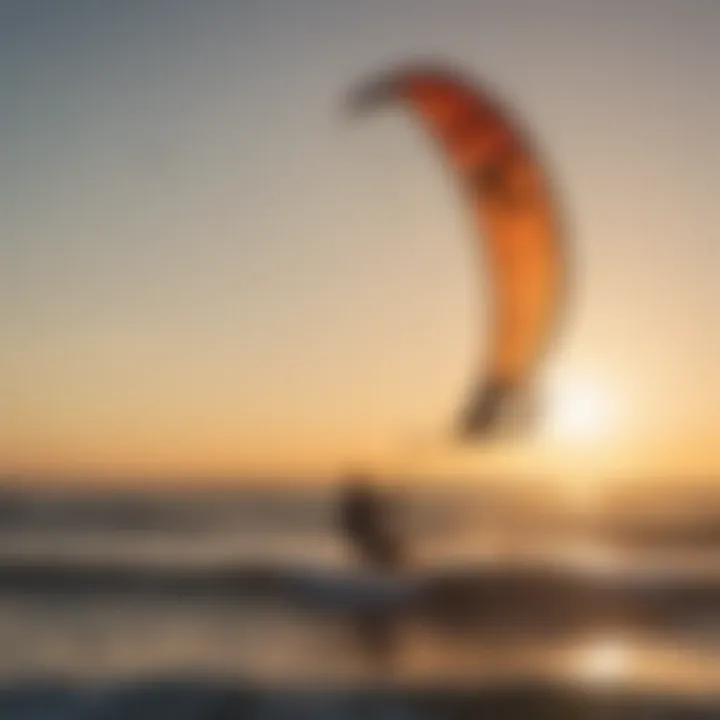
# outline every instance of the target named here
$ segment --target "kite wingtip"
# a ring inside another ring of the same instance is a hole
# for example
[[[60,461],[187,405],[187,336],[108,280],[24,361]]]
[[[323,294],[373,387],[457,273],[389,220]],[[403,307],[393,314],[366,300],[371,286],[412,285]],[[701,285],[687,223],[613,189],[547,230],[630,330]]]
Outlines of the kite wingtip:
[[[495,379],[491,379],[481,385],[471,398],[470,402],[460,419],[457,432],[460,437],[466,440],[477,439],[491,435],[498,426],[503,406],[510,391],[509,387],[504,383]]]
[[[460,83],[463,79],[463,75],[455,69],[454,64],[442,58],[431,56],[423,56],[390,65],[386,69],[371,76],[352,88],[346,97],[343,103],[345,113],[350,117],[361,116],[387,104],[401,96],[408,80],[423,76],[450,79]]]
[[[347,114],[352,117],[360,116],[372,111],[388,103],[396,96],[397,84],[393,78],[381,77],[362,83],[351,89],[344,101],[344,109]]]
[[[536,415],[536,404],[528,392],[496,377],[483,383],[472,397],[468,406],[460,419],[456,433],[462,441],[492,440],[509,434],[514,435],[521,431],[527,430]]]

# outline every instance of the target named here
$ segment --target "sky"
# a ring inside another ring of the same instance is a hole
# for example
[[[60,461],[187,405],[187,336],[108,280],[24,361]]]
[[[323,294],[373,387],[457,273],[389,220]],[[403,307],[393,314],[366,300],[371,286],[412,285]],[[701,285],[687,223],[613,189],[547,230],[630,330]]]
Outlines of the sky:
[[[248,476],[267,473],[326,473],[350,463],[406,471],[720,472],[720,382],[720,266],[717,128],[720,124],[720,4],[713,0],[364,0],[207,0],[201,3],[184,0],[6,0],[0,6],[0,327],[0,474],[43,476]],[[461,449],[440,441],[464,396],[477,349],[485,340],[486,318],[476,299],[486,280],[474,261],[466,216],[455,187],[420,134],[399,112],[353,124],[342,113],[342,99],[355,82],[394,63],[420,57],[441,59],[493,84],[534,130],[560,192],[573,250],[572,305],[569,322],[548,363],[546,384],[570,406],[549,411],[559,431],[510,446]],[[585,416],[576,397],[590,398]]]

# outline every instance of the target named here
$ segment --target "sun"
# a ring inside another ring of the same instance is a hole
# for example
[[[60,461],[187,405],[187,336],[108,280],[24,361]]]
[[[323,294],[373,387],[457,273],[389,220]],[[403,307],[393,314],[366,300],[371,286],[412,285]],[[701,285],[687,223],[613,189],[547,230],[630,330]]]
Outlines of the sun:
[[[582,378],[564,378],[553,385],[549,402],[548,415],[546,423],[546,432],[551,438],[563,441],[585,442],[599,440],[611,431],[613,416],[613,409],[610,395],[606,389],[596,382]]]

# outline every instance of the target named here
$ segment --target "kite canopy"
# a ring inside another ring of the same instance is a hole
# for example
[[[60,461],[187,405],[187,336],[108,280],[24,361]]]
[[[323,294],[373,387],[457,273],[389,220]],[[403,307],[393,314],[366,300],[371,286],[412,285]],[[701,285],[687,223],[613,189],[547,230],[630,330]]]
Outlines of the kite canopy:
[[[471,84],[455,73],[436,66],[397,69],[360,86],[348,102],[353,113],[364,113],[391,102],[401,102],[433,138],[464,191],[491,280],[494,301],[492,329],[471,395],[459,422],[458,433],[465,438],[478,438],[497,430],[506,405],[532,382],[557,327],[564,275],[558,213],[547,176],[529,142],[507,115],[507,110],[485,89]]]

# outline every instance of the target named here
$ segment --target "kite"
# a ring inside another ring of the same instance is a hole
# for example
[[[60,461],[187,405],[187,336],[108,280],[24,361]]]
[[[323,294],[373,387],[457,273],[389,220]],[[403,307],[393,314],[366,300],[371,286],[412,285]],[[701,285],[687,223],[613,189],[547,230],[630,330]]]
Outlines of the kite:
[[[457,432],[465,441],[481,438],[496,431],[506,408],[532,384],[547,350],[557,333],[565,283],[565,262],[559,213],[548,175],[527,135],[509,115],[508,110],[491,92],[442,67],[420,66],[397,69],[361,85],[350,97],[350,110],[356,115],[393,102],[405,107],[432,139],[465,196],[489,280],[493,305],[490,333],[467,404],[461,411]]]

